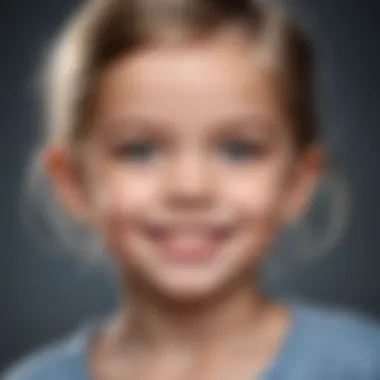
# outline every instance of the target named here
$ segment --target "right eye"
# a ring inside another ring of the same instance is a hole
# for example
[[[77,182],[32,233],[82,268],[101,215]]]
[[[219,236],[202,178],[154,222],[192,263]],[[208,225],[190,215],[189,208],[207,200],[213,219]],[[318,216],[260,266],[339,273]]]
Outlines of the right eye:
[[[264,152],[264,148],[262,144],[254,141],[250,141],[238,139],[236,140],[232,140],[223,144],[220,148],[220,152],[224,158],[231,162],[245,162],[260,158]]]
[[[115,156],[122,159],[127,161],[141,163],[148,162],[152,161],[156,159],[159,152],[159,147],[154,142],[148,141],[136,141],[134,142],[128,142],[121,145],[114,149]]]

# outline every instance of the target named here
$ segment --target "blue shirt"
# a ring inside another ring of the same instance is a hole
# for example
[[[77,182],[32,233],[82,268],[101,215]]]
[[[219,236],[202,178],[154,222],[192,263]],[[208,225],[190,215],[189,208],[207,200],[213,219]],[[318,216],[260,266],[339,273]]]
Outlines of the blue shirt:
[[[293,322],[282,347],[271,366],[261,379],[265,380],[380,380],[380,325],[366,317],[351,313],[335,310],[303,305],[304,306],[293,306]],[[15,365],[1,378],[5,380],[90,380],[87,364],[87,353],[91,338],[97,329],[90,324],[61,341],[36,352]]]

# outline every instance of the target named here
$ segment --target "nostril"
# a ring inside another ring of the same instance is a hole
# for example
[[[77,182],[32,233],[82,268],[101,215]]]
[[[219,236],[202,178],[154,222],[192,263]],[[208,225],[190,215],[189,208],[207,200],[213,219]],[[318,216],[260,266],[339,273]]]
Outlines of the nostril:
[[[150,226],[147,228],[147,232],[151,237],[156,238],[161,238],[165,235],[164,230],[162,227],[156,226]]]

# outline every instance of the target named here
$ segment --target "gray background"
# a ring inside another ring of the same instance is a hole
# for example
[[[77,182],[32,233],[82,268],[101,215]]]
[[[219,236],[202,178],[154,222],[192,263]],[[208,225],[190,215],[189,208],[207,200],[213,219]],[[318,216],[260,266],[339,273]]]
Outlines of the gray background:
[[[320,96],[325,138],[348,178],[354,199],[354,210],[345,236],[330,254],[312,262],[289,262],[275,258],[267,277],[267,287],[274,295],[298,297],[356,308],[380,317],[379,236],[380,231],[378,221],[380,182],[378,168],[380,161],[379,100],[379,70],[380,65],[378,36],[380,29],[378,16],[380,6],[377,0],[293,0],[286,3],[317,43],[320,61]],[[58,249],[42,250],[24,232],[17,207],[23,172],[39,120],[33,89],[32,77],[46,45],[70,10],[77,4],[78,0],[3,0],[0,6],[0,82],[1,96],[0,119],[1,210],[0,219],[0,370],[30,350],[60,337],[92,315],[104,314],[115,305],[114,282],[102,268],[92,269],[78,263],[76,259]]]

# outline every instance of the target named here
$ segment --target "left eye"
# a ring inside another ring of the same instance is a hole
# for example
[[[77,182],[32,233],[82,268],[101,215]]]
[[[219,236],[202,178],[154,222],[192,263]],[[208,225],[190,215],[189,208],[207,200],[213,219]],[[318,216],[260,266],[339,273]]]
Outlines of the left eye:
[[[259,143],[246,141],[232,141],[224,144],[223,145],[220,150],[223,156],[229,160],[234,161],[244,161],[253,159],[260,156],[263,151],[263,147]]]
[[[129,161],[138,162],[144,162],[154,160],[158,153],[158,147],[154,144],[150,142],[135,142],[133,143],[127,143],[116,149],[116,156],[120,157]]]

